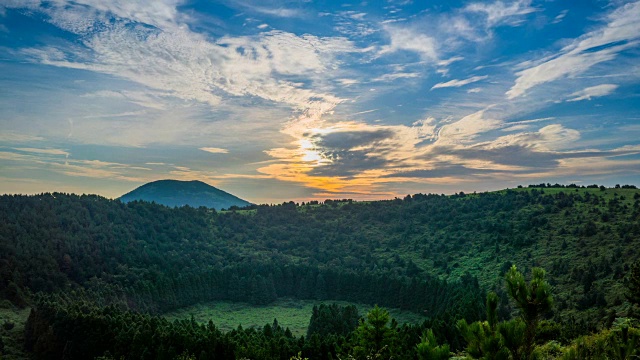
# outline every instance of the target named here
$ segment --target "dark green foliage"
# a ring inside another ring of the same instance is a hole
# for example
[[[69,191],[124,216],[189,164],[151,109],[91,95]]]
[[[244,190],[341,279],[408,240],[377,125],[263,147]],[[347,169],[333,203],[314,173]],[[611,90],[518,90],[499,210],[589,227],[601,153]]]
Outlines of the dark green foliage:
[[[276,322],[261,329],[240,329],[224,334],[218,330],[212,322],[205,325],[196,323],[193,319],[169,322],[165,319],[123,310],[114,306],[98,307],[87,302],[70,301],[67,299],[58,298],[39,301],[38,305],[32,310],[26,332],[26,347],[34,353],[36,359],[90,359],[107,354],[117,359],[121,357],[136,359],[174,359],[180,355],[192,355],[198,359],[228,359],[245,358],[269,360],[274,359],[286,360],[299,352],[335,353],[336,340],[330,338],[329,342],[316,339],[317,344],[302,344],[288,330],[281,327]]]
[[[493,359],[497,360],[502,359],[508,359],[507,348],[504,343],[508,344],[512,337],[505,340],[501,337],[502,323],[498,325],[497,311],[499,298],[493,291],[487,295],[486,305],[487,317],[487,321],[479,321],[469,324],[463,319],[458,321],[458,329],[467,343],[467,351],[472,358],[479,359]]]
[[[357,328],[360,317],[357,309],[354,305],[340,306],[334,303],[330,305],[321,304],[320,306],[314,306],[307,333],[307,337],[317,334],[322,337],[327,336],[332,334],[344,336],[348,335]]]
[[[633,264],[630,271],[627,276],[626,281],[626,285],[628,289],[626,296],[629,301],[633,304],[640,305],[640,259]]]
[[[512,359],[522,359],[523,350],[522,347],[525,342],[526,326],[522,319],[517,318],[500,323],[498,327],[498,331],[501,337],[504,348],[508,350]]]
[[[434,334],[432,330],[428,329],[423,335],[420,343],[416,347],[418,358],[420,360],[445,360],[451,357],[450,353],[450,349],[448,344],[438,345]]]
[[[486,300],[487,321],[479,321],[469,324],[464,320],[458,321],[458,329],[467,342],[467,352],[472,358],[489,360],[498,359],[508,360],[510,355],[513,360],[528,360],[532,358],[536,337],[540,330],[538,325],[541,316],[551,309],[552,301],[550,285],[546,282],[544,269],[534,267],[531,281],[527,284],[522,274],[513,265],[505,276],[507,291],[520,310],[520,317],[515,319],[499,323],[497,313],[499,298],[496,293],[489,293]]]
[[[526,360],[530,359],[532,353],[539,321],[544,314],[551,310],[553,303],[551,291],[551,287],[545,279],[545,271],[540,268],[533,268],[532,273],[532,278],[527,285],[523,275],[518,270],[514,264],[506,275],[507,290],[519,309],[521,317],[525,324],[524,341],[522,348],[522,355]]]
[[[398,332],[395,323],[391,321],[388,311],[384,309],[380,308],[377,305],[367,314],[366,319],[361,320],[359,325],[354,332],[354,345],[353,354],[356,359],[366,359],[368,355],[373,354],[380,358],[387,359],[391,357],[391,355],[396,353]]]
[[[611,330],[604,330],[596,334],[580,337],[570,346],[565,349],[562,360],[598,360],[603,359],[632,360],[640,357],[640,329],[631,326],[629,319],[620,319]]]

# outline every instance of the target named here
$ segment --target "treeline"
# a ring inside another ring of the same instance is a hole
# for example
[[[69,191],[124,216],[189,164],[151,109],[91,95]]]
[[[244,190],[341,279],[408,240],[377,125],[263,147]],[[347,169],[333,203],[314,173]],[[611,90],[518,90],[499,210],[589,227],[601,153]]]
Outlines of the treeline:
[[[527,186],[530,188],[561,188],[574,189],[579,188],[586,189],[584,188],[591,189],[599,189],[603,191],[606,190],[606,186],[594,184],[590,185],[581,185],[573,184],[566,185],[557,183],[553,184],[547,183],[541,183],[539,184],[531,184]],[[636,185],[632,185],[626,184],[621,186],[619,183],[614,186],[615,189],[637,189]],[[520,184],[517,188],[523,188]]]
[[[169,273],[163,275],[154,281],[144,281],[123,290],[132,309],[157,313],[161,313],[198,303],[216,300],[225,300],[247,302],[256,305],[266,305],[282,297],[302,299],[329,300],[340,300],[371,304],[379,304],[389,307],[413,311],[430,316],[437,316],[447,312],[453,312],[468,319],[478,319],[483,312],[482,301],[484,294],[475,278],[468,276],[454,282],[446,282],[429,275],[419,278],[398,277],[389,273],[367,270],[359,272],[347,269],[320,268],[302,265],[270,264],[251,264],[245,263],[200,273],[193,272]],[[98,291],[101,286],[93,286]]]

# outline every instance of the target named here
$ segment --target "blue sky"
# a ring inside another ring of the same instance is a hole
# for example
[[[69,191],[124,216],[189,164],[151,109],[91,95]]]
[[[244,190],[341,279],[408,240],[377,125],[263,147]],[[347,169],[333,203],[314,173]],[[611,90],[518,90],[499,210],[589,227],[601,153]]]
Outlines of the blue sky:
[[[201,180],[257,203],[334,198],[382,199],[420,192],[448,193],[490,190],[542,182],[615,185],[640,181],[640,1],[380,1],[360,2],[252,0],[233,1],[129,0],[0,0],[0,193],[75,192],[116,197],[148,181],[162,179]]]

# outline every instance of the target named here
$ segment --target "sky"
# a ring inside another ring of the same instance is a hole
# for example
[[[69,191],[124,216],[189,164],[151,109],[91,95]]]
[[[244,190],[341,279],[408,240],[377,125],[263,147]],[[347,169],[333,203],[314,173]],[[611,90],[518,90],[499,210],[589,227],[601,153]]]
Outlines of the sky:
[[[147,182],[160,179],[201,180],[254,203],[335,199],[387,199],[417,193],[481,192],[537,183],[616,184],[640,184],[640,1],[598,0],[589,1],[531,0],[467,1],[444,0],[422,1],[397,0],[356,2],[264,0],[0,0],[0,193],[31,194],[45,192],[91,193],[115,198]]]

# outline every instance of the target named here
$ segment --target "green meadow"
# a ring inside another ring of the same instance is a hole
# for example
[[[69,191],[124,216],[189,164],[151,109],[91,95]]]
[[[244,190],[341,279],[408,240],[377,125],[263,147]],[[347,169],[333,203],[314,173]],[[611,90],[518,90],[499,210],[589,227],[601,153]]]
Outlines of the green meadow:
[[[343,306],[352,304],[357,307],[360,315],[364,316],[374,306],[362,304],[355,304],[343,301],[328,301],[281,299],[269,305],[259,306],[244,303],[221,301],[195,305],[164,314],[164,317],[170,320],[187,319],[193,316],[197,322],[205,323],[210,320],[220,329],[224,331],[235,329],[240,325],[244,328],[259,327],[272,323],[276,318],[281,326],[288,327],[295,336],[306,335],[307,329],[314,305],[335,303]],[[389,309],[391,316],[401,324],[408,323],[422,323],[426,317],[411,312],[394,309]]]

